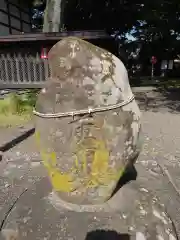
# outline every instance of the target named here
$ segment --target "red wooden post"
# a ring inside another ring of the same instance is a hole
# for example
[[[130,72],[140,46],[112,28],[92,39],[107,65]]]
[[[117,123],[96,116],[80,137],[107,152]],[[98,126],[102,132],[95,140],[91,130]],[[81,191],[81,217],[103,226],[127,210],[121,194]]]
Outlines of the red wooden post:
[[[47,49],[47,48],[42,47],[41,52],[41,59],[47,59],[48,58]]]

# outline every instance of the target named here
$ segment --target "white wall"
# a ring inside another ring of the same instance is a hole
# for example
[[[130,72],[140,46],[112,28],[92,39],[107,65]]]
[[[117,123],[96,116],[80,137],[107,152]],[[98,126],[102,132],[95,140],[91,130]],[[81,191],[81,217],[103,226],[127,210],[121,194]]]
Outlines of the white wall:
[[[20,34],[21,32],[28,33],[26,32],[31,32],[31,28],[29,11],[28,7],[21,5],[18,4],[18,0],[8,0],[9,4],[10,22],[9,21],[8,17],[7,0],[0,0],[0,36],[9,35],[10,33],[10,25],[11,27],[12,34]],[[22,19],[22,21],[20,21],[20,20],[20,15]],[[21,8],[20,10],[18,7],[19,5]]]

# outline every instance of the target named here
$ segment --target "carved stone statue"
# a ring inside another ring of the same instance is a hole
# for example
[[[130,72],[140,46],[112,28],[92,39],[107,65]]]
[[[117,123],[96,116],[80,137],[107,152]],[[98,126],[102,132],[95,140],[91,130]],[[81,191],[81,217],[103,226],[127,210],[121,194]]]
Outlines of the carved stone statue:
[[[105,202],[112,196],[113,192],[116,187],[119,180],[128,167],[133,164],[139,152],[140,112],[131,90],[126,69],[120,60],[109,52],[80,39],[71,37],[62,40],[55,44],[50,51],[48,56],[51,75],[47,82],[45,87],[39,94],[35,110],[36,120],[36,138],[41,154],[43,162],[48,171],[53,188],[60,198],[67,202],[84,205],[93,204],[99,204]]]

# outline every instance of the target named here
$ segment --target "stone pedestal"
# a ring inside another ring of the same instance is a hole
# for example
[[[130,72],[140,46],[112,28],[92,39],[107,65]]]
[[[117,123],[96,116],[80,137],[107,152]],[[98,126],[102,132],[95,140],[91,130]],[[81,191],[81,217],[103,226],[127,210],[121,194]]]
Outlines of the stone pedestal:
[[[157,198],[152,195],[149,191],[144,188],[139,187],[138,183],[134,181],[125,185],[121,190],[117,192],[111,200],[104,204],[96,206],[82,206],[76,207],[64,204],[63,204],[52,190],[47,178],[45,178],[35,184],[24,193],[19,199],[9,215],[7,217],[3,225],[0,239],[8,240],[13,239],[20,240],[27,240],[46,239],[53,240],[58,239],[69,240],[76,239],[80,240],[113,239],[127,240],[131,239],[144,240],[176,240],[176,234],[174,226],[166,212],[164,207]]]

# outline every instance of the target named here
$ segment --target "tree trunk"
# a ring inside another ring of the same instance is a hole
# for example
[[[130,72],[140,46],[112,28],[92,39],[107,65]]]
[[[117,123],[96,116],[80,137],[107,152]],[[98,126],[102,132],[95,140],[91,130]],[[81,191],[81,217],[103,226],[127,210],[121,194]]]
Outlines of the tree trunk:
[[[63,25],[62,20],[62,4],[63,0],[47,0],[46,7],[45,11],[44,18],[43,32],[59,32]]]

